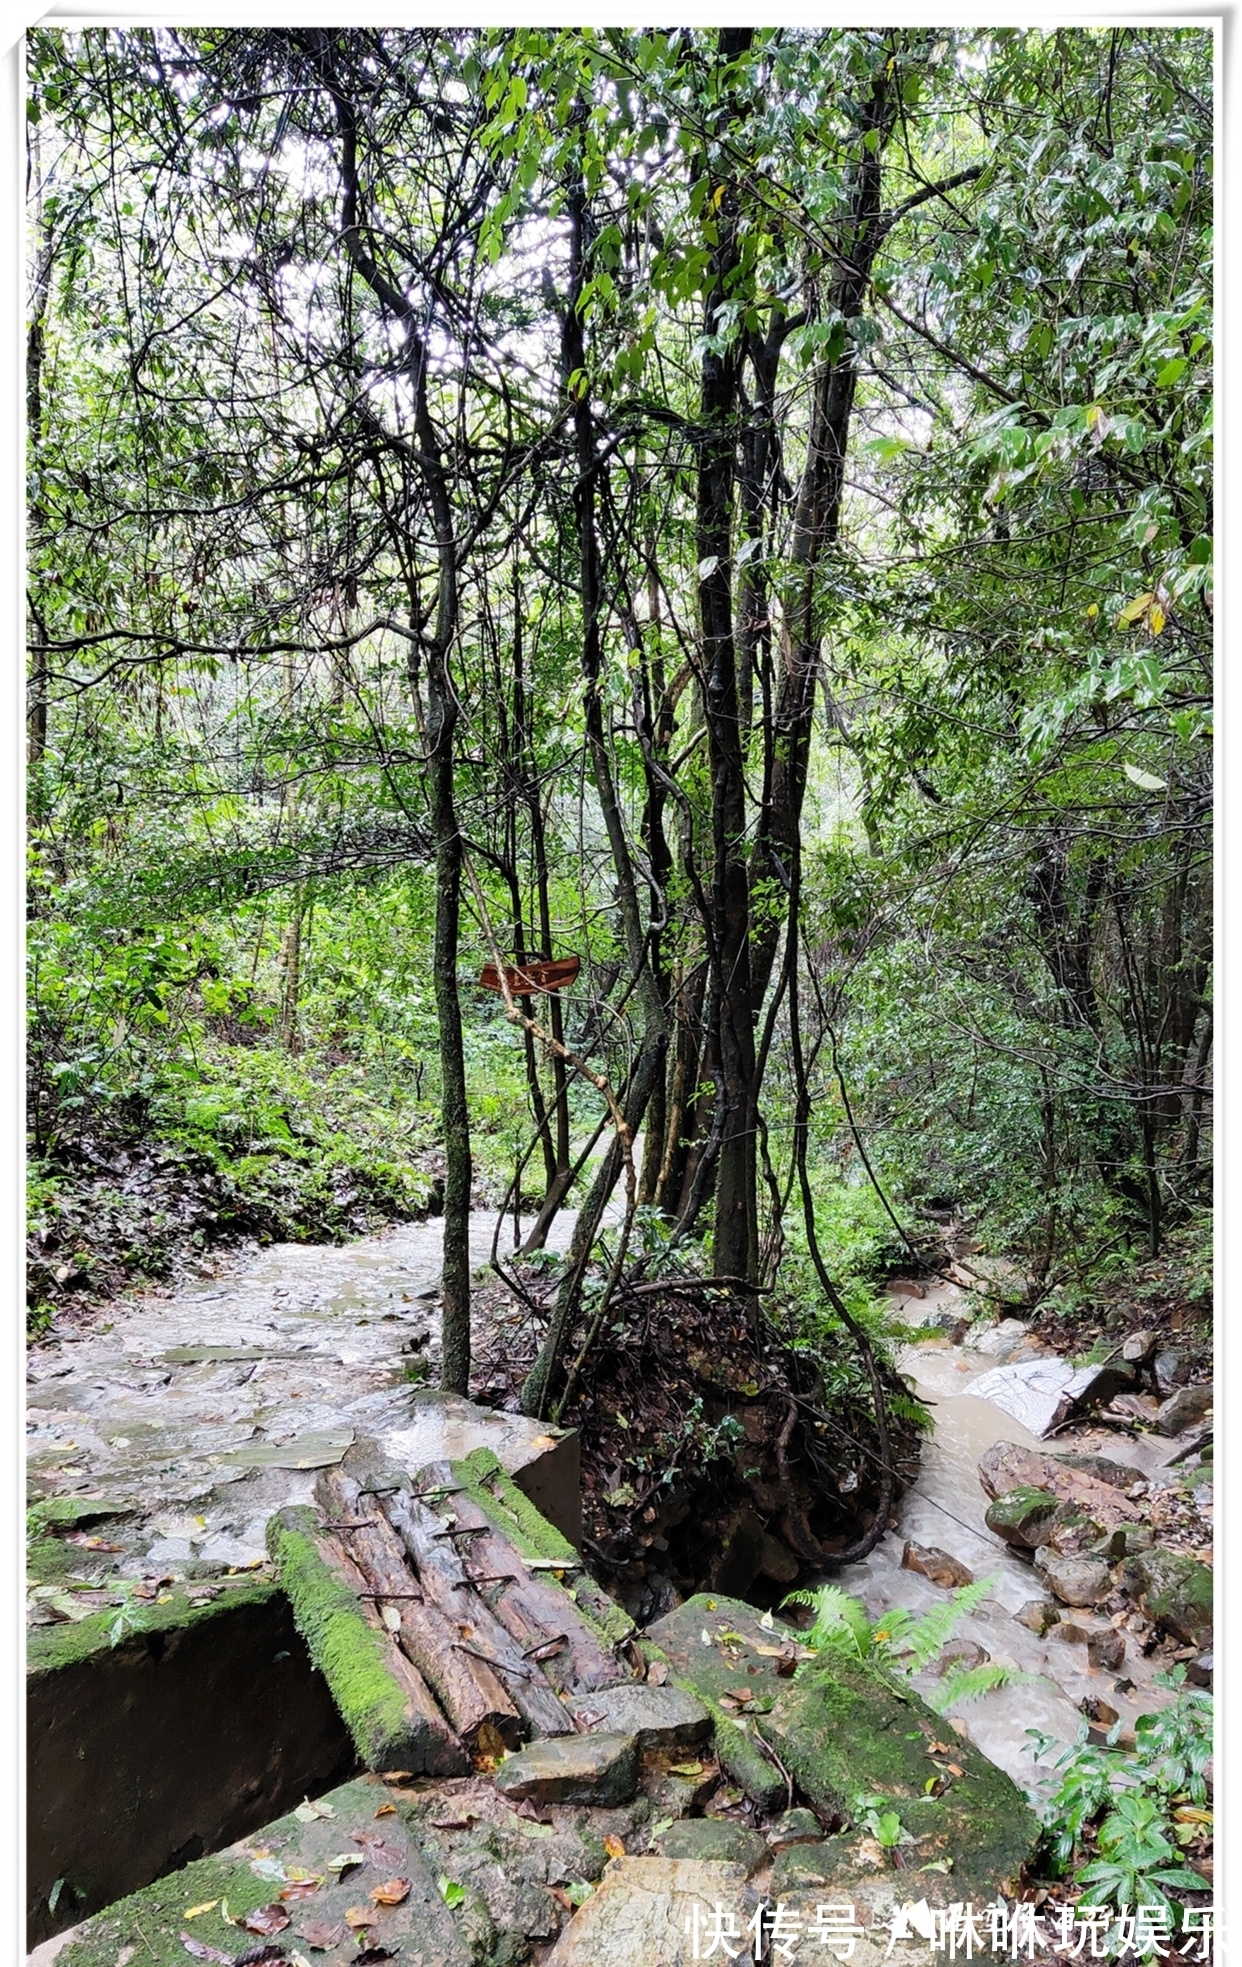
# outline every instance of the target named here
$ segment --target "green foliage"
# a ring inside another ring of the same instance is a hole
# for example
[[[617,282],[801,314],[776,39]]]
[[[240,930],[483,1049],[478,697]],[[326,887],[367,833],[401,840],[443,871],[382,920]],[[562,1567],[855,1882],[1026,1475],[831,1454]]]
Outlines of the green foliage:
[[[870,1661],[893,1674],[909,1676],[926,1670],[937,1662],[957,1625],[982,1602],[994,1582],[990,1577],[963,1587],[922,1615],[894,1606],[872,1622],[857,1598],[832,1584],[791,1592],[785,1602],[813,1606],[815,1617],[802,1642],[819,1654],[839,1653],[851,1658]],[[945,1713],[953,1706],[1031,1677],[994,1662],[971,1668],[952,1668],[924,1698],[939,1712]],[[798,1674],[814,1673],[817,1661],[802,1662]]]
[[[1206,1881],[1179,1860],[1179,1845],[1193,1837],[1207,1795],[1205,1773],[1213,1747],[1213,1703],[1209,1694],[1186,1687],[1184,1666],[1161,1678],[1175,1696],[1165,1707],[1137,1718],[1134,1750],[1127,1754],[1114,1745],[1122,1724],[1115,1725],[1106,1748],[1089,1743],[1085,1723],[1077,1744],[1063,1752],[1054,1765],[1060,1779],[1043,1807],[1045,1845],[1055,1876],[1071,1870],[1074,1881],[1084,1886],[1083,1904],[1154,1905],[1177,1918],[1177,1908],[1167,1897],[1168,1890],[1209,1891]],[[1037,1760],[1051,1745],[1047,1737],[1029,1730]],[[1082,1861],[1094,1843],[1097,1855]]]

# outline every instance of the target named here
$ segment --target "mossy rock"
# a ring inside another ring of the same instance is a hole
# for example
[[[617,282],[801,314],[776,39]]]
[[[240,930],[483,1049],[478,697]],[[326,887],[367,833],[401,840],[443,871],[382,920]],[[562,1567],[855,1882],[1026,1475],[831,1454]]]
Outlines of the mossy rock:
[[[256,1603],[271,1598],[278,1589],[271,1581],[244,1581],[220,1591],[219,1597],[204,1599],[188,1596],[184,1587],[173,1587],[162,1602],[135,1602],[118,1637],[138,1638],[204,1623],[245,1603]],[[79,1621],[31,1628],[27,1636],[26,1664],[28,1674],[52,1672],[112,1650],[122,1607],[111,1606]]]
[[[1209,1568],[1189,1555],[1157,1547],[1127,1558],[1122,1578],[1126,1585],[1138,1584],[1148,1618],[1186,1645],[1202,1646],[1210,1642],[1213,1630],[1213,1574]]]
[[[375,1909],[375,1935],[401,1958],[420,1958],[426,1967],[472,1967],[471,1951],[443,1899],[416,1838],[399,1815],[375,1819],[385,1795],[377,1779],[363,1778],[340,1787],[318,1801],[330,1814],[304,1822],[291,1812],[224,1853],[199,1860],[122,1900],[87,1921],[58,1956],[58,1967],[115,1967],[119,1954],[148,1967],[186,1967],[185,1933],[231,1958],[263,1943],[234,1922],[279,1899],[281,1878],[256,1874],[252,1862],[261,1850],[265,1866],[300,1867],[324,1881],[311,1896],[288,1905],[291,1922],[280,1937],[305,1953],[307,1943],[296,1936],[309,1920],[343,1925],[347,1907],[370,1904],[369,1891],[394,1875],[410,1881],[410,1893],[400,1907]],[[327,1859],[344,1851],[367,1857],[341,1878],[327,1869]],[[380,1840],[383,1852],[366,1852],[363,1839]],[[188,1922],[188,1909],[208,1907]]]
[[[1004,1493],[990,1504],[985,1515],[986,1525],[1010,1545],[1022,1550],[1032,1550],[1044,1541],[1044,1534],[1049,1522],[1058,1512],[1058,1498],[1050,1491],[1028,1485]]]
[[[698,1594],[652,1627],[649,1638],[662,1648],[678,1678],[717,1712],[723,1698],[743,1689],[752,1699],[730,1719],[759,1755],[768,1743],[803,1793],[821,1812],[857,1825],[877,1797],[898,1816],[915,1841],[912,1864],[950,1862],[955,1882],[994,1892],[1016,1876],[1035,1848],[1039,1826],[1016,1784],[968,1742],[951,1735],[951,1755],[932,1756],[932,1748],[952,1727],[916,1695],[869,1664],[835,1653],[790,1680],[777,1675],[775,1657],[782,1634],[764,1626],[756,1609],[739,1601]],[[926,1795],[929,1780],[946,1778],[949,1760],[963,1772],[940,1797]]]

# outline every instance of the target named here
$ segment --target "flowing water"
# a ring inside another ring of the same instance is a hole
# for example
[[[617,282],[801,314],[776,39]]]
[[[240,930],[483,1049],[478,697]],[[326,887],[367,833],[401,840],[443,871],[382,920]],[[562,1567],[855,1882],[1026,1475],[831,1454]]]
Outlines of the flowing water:
[[[976,1473],[979,1460],[999,1439],[1046,1452],[1100,1453],[1138,1469],[1155,1482],[1174,1445],[1156,1436],[1121,1436],[1099,1425],[1063,1430],[1052,1443],[1039,1440],[991,1403],[970,1393],[971,1384],[1005,1357],[1028,1358],[1040,1354],[1036,1342],[1020,1338],[997,1350],[996,1329],[979,1335],[983,1350],[942,1338],[906,1345],[898,1362],[934,1416],[934,1430],[924,1441],[919,1479],[899,1505],[899,1528],[840,1580],[876,1615],[894,1605],[921,1612],[944,1602],[944,1591],[901,1563],[906,1539],[942,1549],[994,1586],[977,1611],[962,1620],[955,1634],[978,1642],[995,1662],[1012,1665],[1029,1678],[954,1709],[967,1737],[1026,1789],[1047,1787],[1055,1749],[1036,1767],[1027,1730],[1037,1730],[1064,1746],[1074,1742],[1084,1719],[1078,1703],[1092,1695],[1109,1702],[1128,1727],[1137,1714],[1162,1705],[1170,1696],[1153,1682],[1159,1664],[1147,1661],[1128,1638],[1126,1661],[1115,1673],[1089,1667],[1085,1645],[1056,1638],[1056,1626],[1042,1638],[1013,1617],[1030,1598],[1047,1596],[1031,1564],[1013,1551],[983,1523],[988,1500]],[[936,1284],[914,1296],[915,1287],[895,1288],[894,1310],[911,1326],[922,1326],[968,1313],[968,1302],[957,1286]],[[1095,1612],[1066,1608],[1065,1621],[1085,1631],[1101,1630],[1109,1622]],[[1122,1676],[1134,1682],[1133,1692],[1123,1695],[1114,1685]],[[921,1676],[915,1684],[926,1691],[936,1685],[933,1676]]]
[[[92,1495],[139,1503],[139,1520],[115,1533],[125,1545],[113,1568],[123,1576],[188,1566],[198,1573],[261,1560],[265,1517],[279,1503],[310,1493],[314,1474],[245,1461],[246,1453],[305,1443],[329,1458],[337,1435],[391,1427],[395,1402],[408,1407],[407,1369],[412,1356],[435,1357],[442,1222],[432,1219],[338,1246],[277,1245],[176,1290],[123,1302],[84,1331],[36,1347],[32,1353],[29,1421],[31,1481],[36,1493]],[[901,1503],[899,1528],[841,1580],[875,1615],[894,1604],[920,1610],[945,1601],[943,1591],[901,1563],[906,1538],[945,1550],[994,1584],[989,1598],[958,1630],[1031,1678],[959,1710],[965,1733],[1027,1788],[1036,1780],[1027,1730],[1035,1728],[1067,1745],[1077,1736],[1084,1696],[1101,1695],[1127,1720],[1164,1698],[1142,1656],[1129,1656],[1122,1671],[1136,1683],[1129,1697],[1114,1690],[1115,1675],[1088,1667],[1085,1646],[1034,1634],[1012,1616],[1041,1589],[1032,1568],[986,1529],[976,1462],[999,1439],[1042,1446],[969,1388],[1005,1352],[953,1344],[944,1336],[906,1347],[901,1362],[935,1415],[918,1482]],[[1101,1429],[1078,1429],[1053,1445],[1102,1450],[1153,1475],[1171,1447],[1148,1436],[1123,1441]],[[963,1315],[967,1300],[953,1285],[896,1288],[893,1308],[913,1326]],[[496,1217],[479,1211],[472,1218],[472,1257],[479,1266],[489,1259]],[[573,1228],[568,1213],[555,1224],[553,1246],[564,1247]],[[526,1422],[498,1414],[486,1424],[499,1435]],[[1096,1614],[1074,1612],[1072,1622],[1087,1629],[1104,1623]],[[1019,1337],[1018,1357],[1031,1357],[1032,1342]]]

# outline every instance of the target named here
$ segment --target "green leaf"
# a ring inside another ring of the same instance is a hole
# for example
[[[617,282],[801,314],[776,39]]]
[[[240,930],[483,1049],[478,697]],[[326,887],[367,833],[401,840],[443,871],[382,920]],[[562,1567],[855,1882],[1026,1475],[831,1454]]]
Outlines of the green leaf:
[[[1136,785],[1146,791],[1161,791],[1167,789],[1167,781],[1154,776],[1126,761],[1122,766],[1127,777]]]
[[[437,1879],[437,1887],[444,1902],[449,1909],[457,1907],[465,1900],[466,1892],[463,1886],[449,1879],[447,1875],[441,1873]]]

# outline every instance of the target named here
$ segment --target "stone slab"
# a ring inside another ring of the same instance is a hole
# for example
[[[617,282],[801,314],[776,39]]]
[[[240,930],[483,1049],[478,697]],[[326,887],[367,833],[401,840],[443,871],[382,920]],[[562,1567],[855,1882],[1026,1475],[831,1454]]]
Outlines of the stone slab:
[[[600,1885],[567,1925],[544,1967],[685,1967],[707,1955],[718,1907],[740,1937],[758,1904],[741,1864],[628,1856],[611,1861]],[[741,1955],[741,1938],[735,1948]]]
[[[633,1798],[638,1785],[638,1749],[633,1735],[593,1734],[561,1737],[533,1743],[506,1758],[493,1778],[497,1791],[515,1801],[526,1800],[548,1803],[577,1803],[610,1806],[624,1804]]]
[[[653,1626],[649,1636],[667,1655],[678,1678],[718,1711],[723,1697],[748,1697],[732,1723],[770,1746],[802,1792],[826,1816],[857,1822],[867,1796],[887,1796],[916,1841],[911,1862],[950,1862],[957,1884],[994,1891],[1015,1875],[1034,1850],[1039,1828],[1019,1788],[969,1741],[954,1738],[952,1761],[964,1771],[939,1797],[926,1794],[928,1782],[946,1774],[930,1745],[943,1737],[947,1725],[908,1684],[899,1685],[867,1663],[836,1653],[792,1680],[778,1674],[775,1664],[789,1630],[763,1626],[759,1612],[745,1603],[697,1595]]]
[[[658,1686],[635,1682],[593,1693],[583,1714],[600,1717],[591,1730],[634,1736],[641,1751],[690,1747],[704,1742],[711,1733],[711,1718],[704,1704],[689,1692],[670,1685]]]
[[[336,1789],[317,1801],[324,1814],[304,1823],[292,1812],[214,1857],[200,1859],[84,1922],[58,1955],[59,1967],[115,1967],[119,1957],[150,1967],[186,1967],[185,1934],[231,1959],[263,1940],[224,1919],[223,1904],[239,1920],[261,1907],[276,1904],[294,1866],[323,1881],[309,1895],[286,1904],[289,1922],[275,1937],[307,1954],[306,1928],[341,1929],[340,1941],[313,1954],[326,1967],[336,1967],[358,1952],[345,1913],[359,1905],[372,1911],[375,1940],[395,1950],[399,1960],[424,1967],[472,1967],[472,1949],[445,1902],[434,1874],[399,1812],[376,1819],[385,1797],[376,1779],[361,1779]],[[408,1881],[409,1890],[401,1905],[375,1906],[371,1892],[392,1878]],[[328,1860],[346,1852],[363,1860],[340,1877],[328,1867]],[[194,1907],[208,1907],[190,1920],[185,1915]]]
[[[1037,1437],[1045,1436],[1084,1404],[1103,1402],[1133,1381],[1134,1369],[1128,1362],[1076,1368],[1067,1360],[1051,1357],[1001,1365],[971,1382],[970,1394],[991,1402]]]

